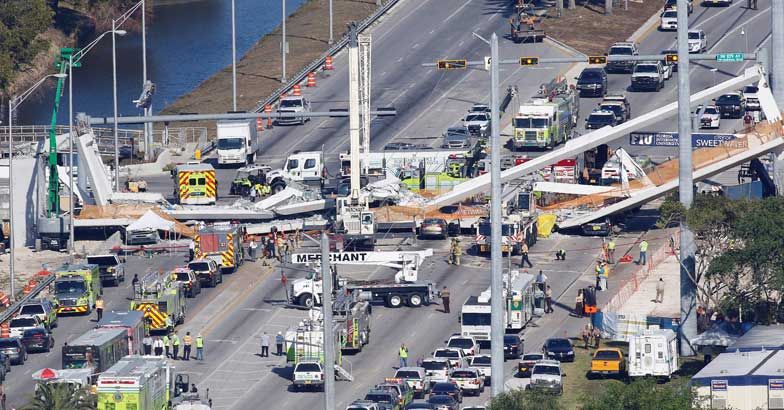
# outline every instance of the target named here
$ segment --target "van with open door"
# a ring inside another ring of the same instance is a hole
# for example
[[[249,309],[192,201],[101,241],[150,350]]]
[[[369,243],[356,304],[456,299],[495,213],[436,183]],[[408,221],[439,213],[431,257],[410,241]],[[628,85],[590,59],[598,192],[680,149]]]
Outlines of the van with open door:
[[[677,337],[674,331],[670,329],[646,329],[631,337],[629,343],[629,350],[627,368],[629,377],[641,377],[650,376],[669,379],[679,368],[678,356]]]

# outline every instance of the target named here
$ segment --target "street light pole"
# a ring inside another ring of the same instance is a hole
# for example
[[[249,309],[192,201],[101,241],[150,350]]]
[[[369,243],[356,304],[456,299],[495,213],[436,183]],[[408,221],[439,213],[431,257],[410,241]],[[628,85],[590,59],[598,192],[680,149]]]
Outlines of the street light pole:
[[[142,86],[143,88],[147,81],[147,63],[146,40],[146,0],[141,0],[141,16],[142,44],[143,79]],[[150,154],[150,150],[146,148],[152,146],[152,132],[153,126],[151,122],[144,125],[145,156],[149,158]],[[151,106],[144,108],[144,115],[148,117],[151,113]]]
[[[329,0],[329,35],[328,44],[330,45],[334,44],[333,29],[333,1]]]
[[[287,83],[286,70],[286,56],[287,52],[286,35],[286,0],[281,0],[282,6],[282,41],[281,45],[282,55],[282,66],[281,83]]]
[[[325,376],[324,380],[325,404],[325,410],[335,410],[335,364],[334,345],[335,339],[333,323],[332,298],[332,286],[333,282],[330,267],[329,250],[329,240],[326,233],[322,233],[321,238],[321,265],[322,287],[322,299],[323,325]]]
[[[236,12],[235,7],[235,0],[232,0],[231,5],[232,10],[231,13],[232,35],[232,108],[233,111],[237,111],[237,95],[236,72],[236,21],[235,16]]]
[[[117,122],[118,114],[117,89],[117,78],[116,55],[116,20],[112,19],[112,61],[113,83],[113,114],[115,122],[113,127],[114,145],[115,184],[114,184],[116,193],[120,191],[119,184],[120,177],[119,170],[119,149],[118,126]],[[149,150],[149,146],[144,148]]]
[[[74,195],[73,172],[73,163],[74,159],[73,150],[73,94],[73,77],[72,73],[73,63],[73,53],[69,57],[68,75],[69,85],[69,114],[68,118],[69,130],[69,169],[68,173],[69,177],[69,213],[70,217],[69,228],[69,254],[72,263],[75,252],[74,242],[75,238],[74,225]]]
[[[491,294],[491,370],[495,376],[492,385],[492,393],[494,397],[504,393],[504,374],[503,337],[504,333],[503,312],[503,289],[501,225],[502,224],[501,207],[502,196],[501,187],[500,153],[501,149],[500,132],[499,97],[498,93],[499,81],[499,64],[498,37],[494,32],[490,38],[491,54],[491,185]]]
[[[692,122],[690,104],[690,91],[689,74],[690,68],[688,42],[688,0],[677,0],[678,99],[679,167],[679,196],[681,204],[687,209],[691,207],[693,200],[693,179],[692,150]],[[694,236],[685,222],[681,219],[680,230],[680,305],[681,323],[679,329],[680,355],[692,357],[695,353],[690,341],[697,336],[696,319],[696,287],[692,280],[695,266],[696,245],[694,241]]]

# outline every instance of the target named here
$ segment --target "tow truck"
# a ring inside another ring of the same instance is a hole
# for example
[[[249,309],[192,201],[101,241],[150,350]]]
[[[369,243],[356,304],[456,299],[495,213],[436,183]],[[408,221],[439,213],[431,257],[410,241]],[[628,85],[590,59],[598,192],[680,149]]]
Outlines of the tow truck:
[[[436,284],[430,281],[418,282],[418,270],[426,258],[433,255],[432,248],[420,251],[372,252],[336,252],[330,253],[330,263],[334,265],[344,264],[349,265],[373,265],[390,267],[400,269],[395,275],[394,280],[354,280],[333,276],[337,286],[332,286],[338,293],[366,293],[372,303],[382,303],[389,307],[397,308],[405,304],[411,307],[419,307],[430,303],[436,298]],[[291,284],[291,289],[289,293],[292,303],[302,306],[311,307],[315,304],[320,304],[323,286],[319,271],[315,270],[306,277],[294,280]],[[291,263],[302,264],[315,264],[320,262],[320,254],[293,254]]]

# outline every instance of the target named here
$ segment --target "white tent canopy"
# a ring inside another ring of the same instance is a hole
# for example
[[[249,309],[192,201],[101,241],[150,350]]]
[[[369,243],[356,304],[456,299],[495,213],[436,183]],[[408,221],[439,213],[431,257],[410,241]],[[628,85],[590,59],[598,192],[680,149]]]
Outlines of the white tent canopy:
[[[126,227],[126,231],[143,231],[148,230],[175,231],[175,222],[167,220],[163,218],[152,210],[148,210],[143,216]]]

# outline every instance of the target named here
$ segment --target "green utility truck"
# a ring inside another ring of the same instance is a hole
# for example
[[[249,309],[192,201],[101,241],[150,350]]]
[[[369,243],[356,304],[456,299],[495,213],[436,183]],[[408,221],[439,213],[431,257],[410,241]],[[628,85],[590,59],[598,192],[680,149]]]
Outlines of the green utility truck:
[[[125,357],[99,376],[96,384],[97,394],[97,410],[129,409],[146,410],[153,410],[168,409],[173,398],[180,395],[182,391],[187,391],[189,385],[176,385],[174,374],[174,368],[166,359],[161,357],[131,355]]]
[[[102,292],[102,287],[99,274],[99,267],[95,264],[66,264],[55,271],[54,292],[54,296],[57,307],[57,315],[71,313],[84,313],[89,314],[95,305],[95,301]]]
[[[520,106],[519,110],[512,121],[514,130],[511,145],[514,150],[522,150],[530,148],[541,148],[552,149],[557,145],[570,139],[578,118],[579,106],[579,96],[577,92],[569,87],[565,79],[559,78],[547,84],[541,85],[538,95],[528,102]]]

